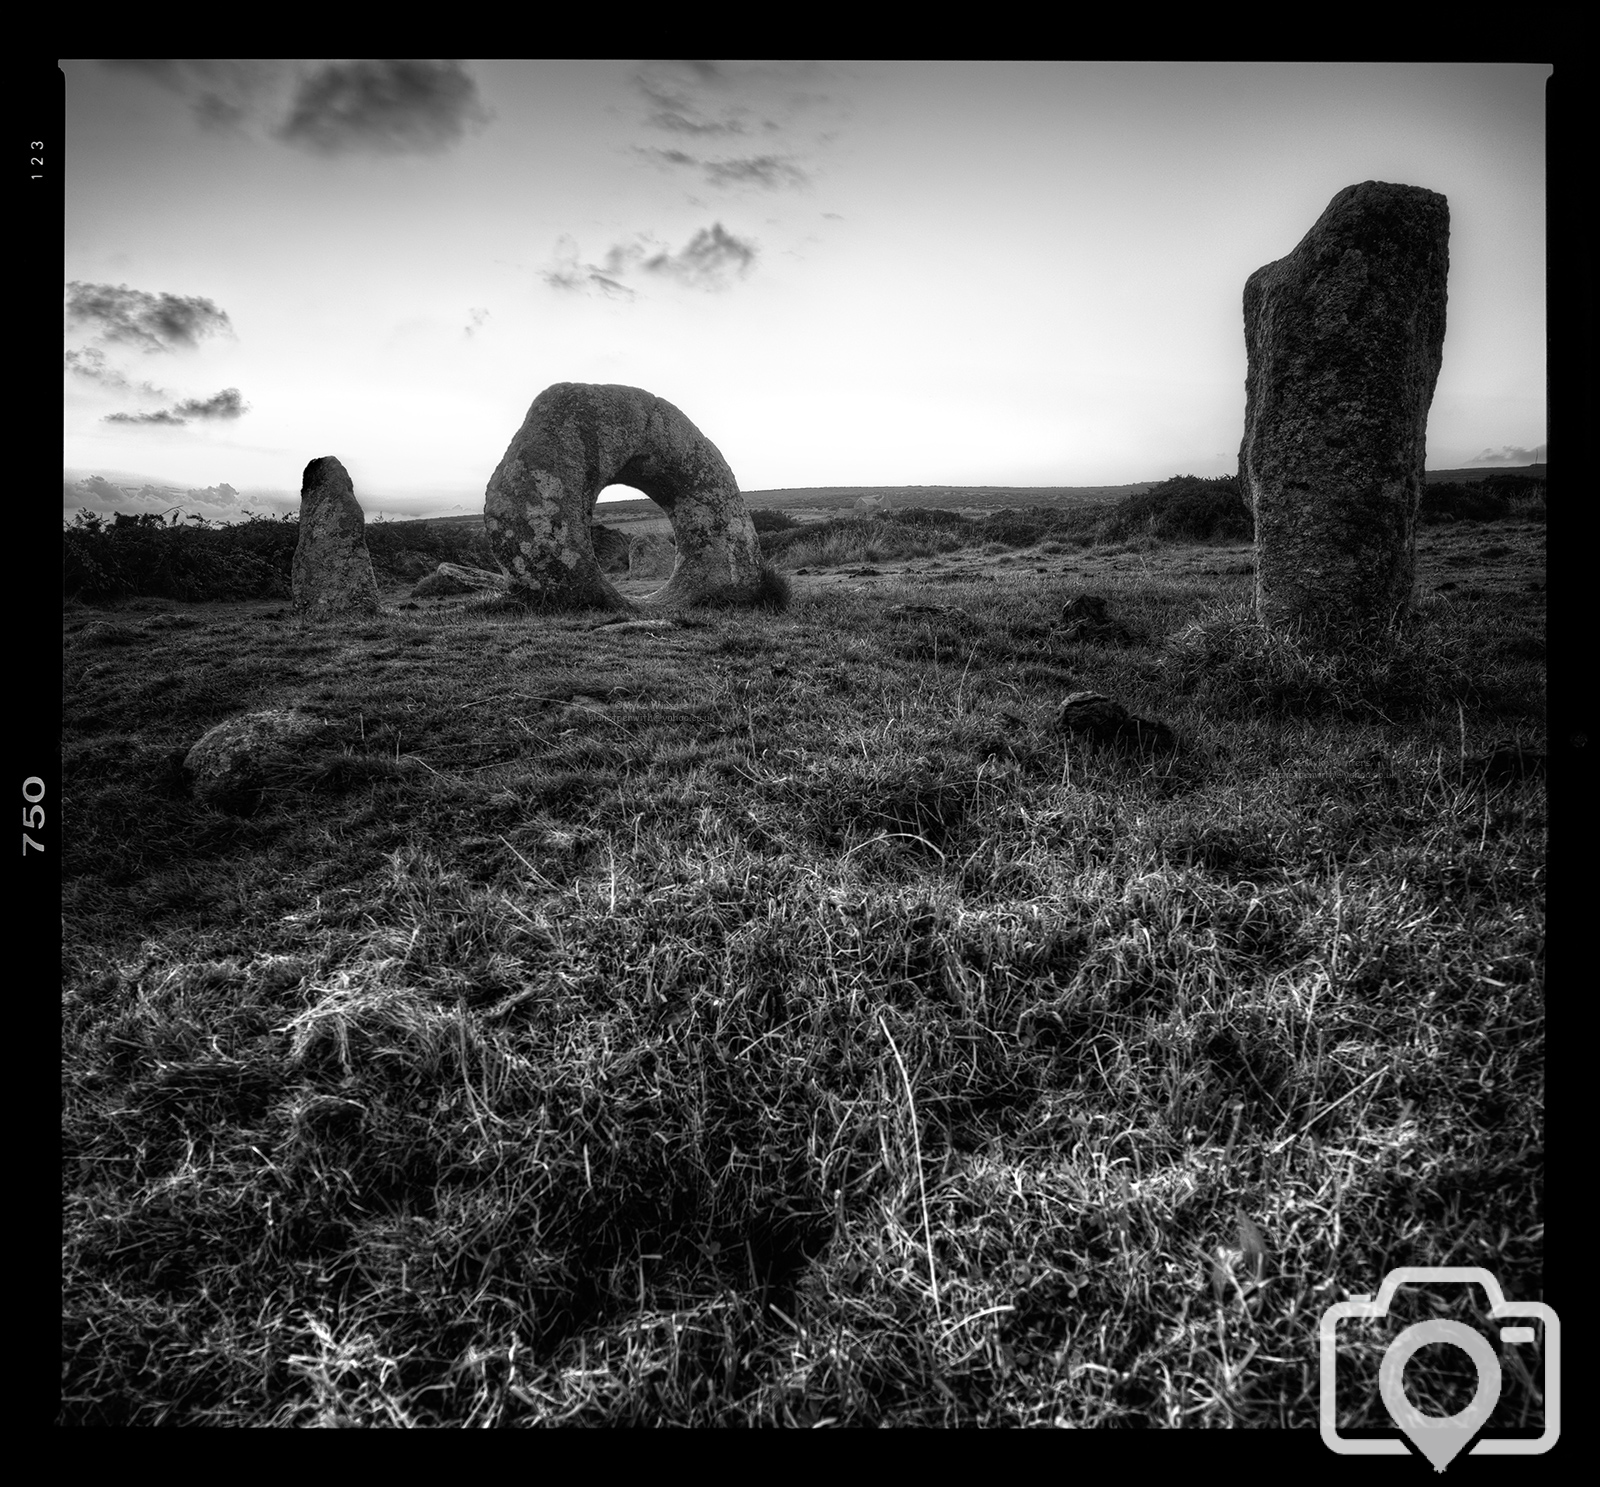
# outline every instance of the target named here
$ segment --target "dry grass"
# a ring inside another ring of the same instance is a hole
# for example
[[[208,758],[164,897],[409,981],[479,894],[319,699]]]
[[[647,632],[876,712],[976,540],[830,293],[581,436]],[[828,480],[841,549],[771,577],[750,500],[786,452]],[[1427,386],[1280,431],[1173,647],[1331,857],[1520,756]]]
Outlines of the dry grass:
[[[1486,1264],[1513,1298],[1537,1297],[1542,1276],[1544,794],[1536,775],[1494,782],[1458,767],[1502,738],[1542,746],[1543,598],[1512,584],[1432,597],[1390,650],[1337,664],[1258,635],[1240,615],[1249,571],[1214,548],[1081,554],[1070,543],[1031,566],[793,583],[784,612],[708,611],[655,630],[511,615],[474,601],[395,609],[353,631],[300,629],[271,602],[71,611],[66,645],[63,1146],[66,1224],[62,1422],[137,1424],[1106,1424],[1312,1427],[1317,1414],[1317,1315],[1401,1263]],[[333,723],[325,751],[238,818],[189,799],[173,757],[222,717],[292,703]],[[1051,728],[1062,695],[1100,689],[1178,731],[1179,752],[1150,762],[1076,744]],[[1059,610],[1090,578],[1136,638],[1122,645],[1064,640]],[[1378,1346],[1353,1350],[1344,1422],[1371,1423]],[[1533,571],[1537,533],[1494,529],[1514,558]],[[1438,1368],[1420,1387],[1447,1401],[1460,1383]]]

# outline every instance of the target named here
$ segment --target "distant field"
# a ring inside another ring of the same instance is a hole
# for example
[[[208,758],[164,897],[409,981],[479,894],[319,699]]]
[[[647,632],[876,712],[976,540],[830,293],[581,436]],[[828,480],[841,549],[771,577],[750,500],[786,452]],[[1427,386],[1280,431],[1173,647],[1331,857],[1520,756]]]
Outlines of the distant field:
[[[743,491],[744,500],[754,509],[785,509],[802,519],[808,515],[822,516],[852,509],[856,500],[865,495],[882,495],[894,506],[983,511],[1020,506],[1072,506],[1114,500],[1150,489],[1154,481],[1116,486],[1076,487],[975,487],[941,486],[879,487],[856,486]],[[646,498],[603,502],[596,506],[596,519],[611,525],[659,518],[662,510]],[[424,520],[433,525],[464,525],[480,523],[482,512]]]
[[[1450,483],[1468,483],[1480,481],[1496,475],[1509,475],[1524,476],[1543,480],[1547,478],[1547,463],[1537,463],[1522,467],[1477,467],[1453,470],[1429,470],[1425,472],[1425,480],[1427,484]]]
[[[798,518],[824,517],[834,512],[850,510],[858,498],[867,495],[884,495],[892,505],[979,512],[1019,506],[1076,506],[1116,500],[1151,489],[1158,482],[1150,481],[1129,484],[1085,487],[997,487],[927,486],[881,487],[851,486],[743,491],[746,502],[755,509],[785,509]],[[604,502],[596,508],[598,519],[611,526],[661,520],[661,509],[646,498]],[[1427,470],[1427,484],[1478,482],[1496,473],[1546,477],[1546,464],[1514,468],[1485,467],[1456,470]],[[464,515],[423,519],[431,525],[475,525],[483,521],[480,511]]]

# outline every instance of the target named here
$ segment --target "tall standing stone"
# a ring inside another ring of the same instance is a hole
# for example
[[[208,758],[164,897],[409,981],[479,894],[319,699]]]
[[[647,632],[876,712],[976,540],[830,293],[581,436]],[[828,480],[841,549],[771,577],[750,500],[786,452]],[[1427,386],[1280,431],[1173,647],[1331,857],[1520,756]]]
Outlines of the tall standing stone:
[[[1258,619],[1277,628],[1298,624],[1328,643],[1350,642],[1394,622],[1408,604],[1414,579],[1417,514],[1423,482],[1427,417],[1441,363],[1446,314],[1449,218],[1446,197],[1422,188],[1372,181],[1342,189],[1291,254],[1257,270],[1246,282],[1243,301],[1248,364],[1245,424],[1240,456],[1240,489],[1254,511],[1256,533],[1255,605]]]
[[[305,468],[302,485],[299,534],[292,566],[293,606],[300,615],[313,619],[332,618],[348,614],[377,614],[380,608],[378,589],[364,535],[364,514],[354,495],[351,478],[337,457],[314,458]]]
[[[670,518],[679,556],[667,585],[641,602],[652,607],[675,608],[707,600],[752,602],[759,593],[761,557],[754,525],[730,468],[714,444],[675,406],[643,389],[613,384],[557,383],[537,396],[486,488],[485,522],[492,551],[517,590],[538,604],[558,608],[631,608],[603,575],[593,552],[591,525],[596,498],[602,488],[615,482],[638,488],[662,507]]]

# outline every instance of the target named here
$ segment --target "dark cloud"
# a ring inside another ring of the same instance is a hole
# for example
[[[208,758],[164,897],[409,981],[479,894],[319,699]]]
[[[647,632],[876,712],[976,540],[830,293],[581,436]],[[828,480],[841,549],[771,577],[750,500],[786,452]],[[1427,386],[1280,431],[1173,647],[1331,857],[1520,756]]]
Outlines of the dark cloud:
[[[147,381],[135,383],[119,370],[109,365],[102,350],[91,346],[80,350],[67,350],[63,355],[64,369],[79,377],[96,382],[105,387],[120,391],[132,391],[155,397],[163,397],[169,395]]]
[[[170,410],[158,410],[150,413],[115,413],[107,415],[101,421],[132,424],[181,426],[189,421]]]
[[[1482,463],[1486,462],[1516,464],[1530,464],[1539,462],[1540,449],[1532,449],[1521,447],[1503,446],[1498,450],[1486,449],[1472,459],[1471,463]]]
[[[240,418],[249,408],[243,401],[239,389],[229,387],[204,400],[190,399],[179,403],[176,408],[178,412],[192,418],[226,420]]]
[[[460,143],[469,127],[482,127],[490,117],[478,94],[477,84],[458,62],[445,60],[361,60],[328,63],[300,82],[288,118],[273,132],[280,140],[306,150],[330,156],[351,153],[422,154],[440,152]]]
[[[185,399],[172,408],[145,413],[115,413],[106,415],[102,421],[131,424],[179,426],[196,421],[236,419],[249,410],[237,388],[227,388],[207,399]]]
[[[633,82],[651,107],[646,120],[650,126],[667,131],[695,135],[732,135],[746,132],[748,110],[737,105],[724,105],[714,117],[705,93],[728,86],[728,74],[718,64],[706,61],[648,62],[634,75]]]
[[[653,273],[669,275],[696,288],[715,289],[725,287],[731,274],[745,275],[753,264],[758,252],[757,248],[727,232],[719,222],[707,229],[701,229],[678,254],[661,253],[643,261],[643,268]]]
[[[184,99],[202,127],[211,130],[238,130],[261,107],[267,95],[281,88],[286,64],[266,59],[102,59],[102,65],[116,70],[135,73]]]
[[[809,176],[790,161],[782,157],[768,155],[747,158],[705,162],[703,168],[708,180],[715,185],[750,183],[770,189],[778,189],[786,186],[799,187],[809,183]]]
[[[136,345],[147,352],[170,351],[180,347],[196,347],[201,339],[212,334],[233,333],[228,315],[207,298],[148,293],[130,288],[73,281],[66,286],[66,314],[75,324],[95,325],[103,339]]]
[[[835,71],[822,63],[801,61],[724,62],[683,60],[647,62],[634,73],[632,83],[646,103],[645,124],[657,130],[702,138],[781,133],[792,130],[806,112],[838,106],[831,94],[814,86],[832,77]]]
[[[694,156],[684,151],[647,147],[634,147],[636,153],[663,166],[695,169],[710,184],[721,187],[753,185],[766,189],[799,188],[810,184],[810,176],[787,156],[765,155],[714,160]]]

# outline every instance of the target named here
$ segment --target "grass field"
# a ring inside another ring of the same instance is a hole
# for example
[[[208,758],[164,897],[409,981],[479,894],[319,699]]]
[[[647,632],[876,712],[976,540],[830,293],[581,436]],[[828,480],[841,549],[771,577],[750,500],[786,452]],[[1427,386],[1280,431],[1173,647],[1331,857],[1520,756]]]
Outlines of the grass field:
[[[1515,1299],[1542,1293],[1544,780],[1496,745],[1544,749],[1544,526],[1517,520],[1424,529],[1415,614],[1400,636],[1330,659],[1249,624],[1250,544],[1067,543],[789,554],[786,612],[701,611],[649,628],[386,593],[386,613],[343,629],[301,627],[284,602],[69,604],[64,655],[64,1423],[230,1425],[813,1424],[1316,1426],[1319,1313],[1400,1264],[1487,1265]],[[241,816],[190,799],[175,761],[210,726],[242,712],[293,705],[326,721],[324,735]],[[1175,730],[1173,753],[1123,754],[1055,730],[1060,699],[1089,688]],[[1062,605],[1098,593],[1127,632],[1115,642],[1071,639]],[[1370,1423],[1380,1350],[1359,1356],[1341,1403],[1347,1427]],[[1442,1413],[1471,1386],[1439,1362],[1421,1375]]]

